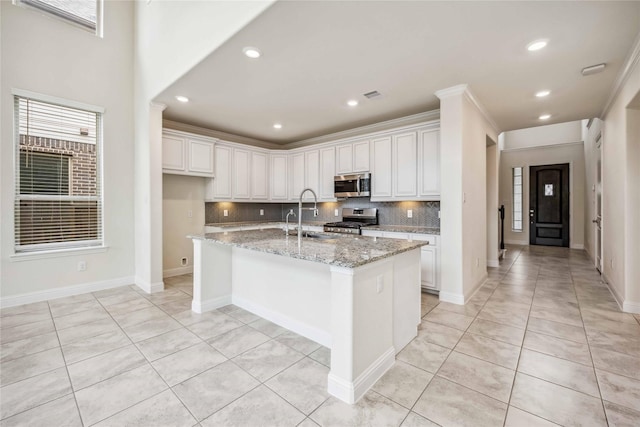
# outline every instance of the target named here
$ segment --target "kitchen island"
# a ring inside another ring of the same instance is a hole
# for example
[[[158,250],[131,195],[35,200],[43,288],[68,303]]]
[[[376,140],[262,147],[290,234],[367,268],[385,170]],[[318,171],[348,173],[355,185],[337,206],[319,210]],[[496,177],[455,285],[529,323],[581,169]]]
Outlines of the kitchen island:
[[[208,311],[231,303],[326,346],[331,349],[331,369],[328,380],[329,393],[348,403],[354,403],[394,364],[396,354],[417,335],[417,327],[420,321],[420,247],[428,243],[423,241],[396,240],[372,237],[321,234],[303,238],[300,247],[296,236],[285,236],[281,229],[213,233],[192,237],[194,245],[194,295],[192,309],[197,312]]]

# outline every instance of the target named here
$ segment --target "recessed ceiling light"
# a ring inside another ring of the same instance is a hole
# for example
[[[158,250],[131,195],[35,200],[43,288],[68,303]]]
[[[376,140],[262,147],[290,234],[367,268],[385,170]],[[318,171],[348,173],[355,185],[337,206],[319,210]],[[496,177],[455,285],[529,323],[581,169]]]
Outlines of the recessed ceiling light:
[[[349,100],[348,102],[347,100],[347,105],[351,107],[354,107],[358,105],[358,101],[356,100]]]
[[[550,91],[548,90],[544,90],[536,93],[535,96],[540,98],[548,96],[550,93]]]
[[[542,114],[544,115],[540,115],[539,118],[541,120],[547,120],[552,116],[549,114]]]
[[[185,96],[177,95],[179,96],[175,96],[176,100],[177,100],[184,103],[189,102],[189,98]]]
[[[536,40],[527,45],[527,49],[530,51],[536,51],[542,49],[547,46],[548,41],[546,40]]]
[[[243,52],[246,56],[250,58],[255,59],[260,58],[261,54],[260,50],[254,47],[244,47]]]
[[[275,123],[273,126],[273,128],[277,129],[281,129],[282,128],[282,124],[278,123]]]

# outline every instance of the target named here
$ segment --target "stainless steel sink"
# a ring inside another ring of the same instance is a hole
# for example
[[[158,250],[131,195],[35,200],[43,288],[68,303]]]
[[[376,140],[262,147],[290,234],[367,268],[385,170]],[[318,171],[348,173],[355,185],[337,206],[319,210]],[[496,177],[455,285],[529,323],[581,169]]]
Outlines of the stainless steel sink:
[[[308,234],[303,234],[303,238],[305,237],[307,238],[323,240],[335,239],[337,237],[333,235],[323,234],[314,234],[306,233]]]

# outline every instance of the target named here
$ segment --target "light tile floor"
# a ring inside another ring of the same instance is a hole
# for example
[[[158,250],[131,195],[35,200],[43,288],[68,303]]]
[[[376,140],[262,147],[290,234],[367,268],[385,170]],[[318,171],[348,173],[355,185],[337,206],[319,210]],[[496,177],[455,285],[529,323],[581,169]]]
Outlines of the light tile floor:
[[[354,406],[347,405],[326,394],[330,350],[232,305],[201,315],[190,312],[192,279],[189,275],[166,279],[166,291],[148,296],[131,286],[1,310],[0,361],[0,424],[4,426],[125,426],[258,426],[463,425],[474,426],[577,425],[640,425],[640,317],[622,313],[582,251],[540,247],[510,247],[500,268],[490,269],[487,282],[464,307],[440,302],[433,295],[422,295],[423,320],[418,335],[398,356],[395,366]]]

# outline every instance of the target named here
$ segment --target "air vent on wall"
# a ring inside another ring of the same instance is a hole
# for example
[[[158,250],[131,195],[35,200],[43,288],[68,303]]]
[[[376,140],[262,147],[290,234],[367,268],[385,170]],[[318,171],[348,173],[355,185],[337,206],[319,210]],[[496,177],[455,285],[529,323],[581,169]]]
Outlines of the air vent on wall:
[[[583,68],[582,71],[582,76],[586,76],[598,73],[604,70],[606,66],[606,64],[604,63],[600,63],[602,64],[599,64]]]
[[[364,96],[369,99],[375,98],[381,96],[381,94],[377,91],[370,91],[372,92],[365,93]]]

